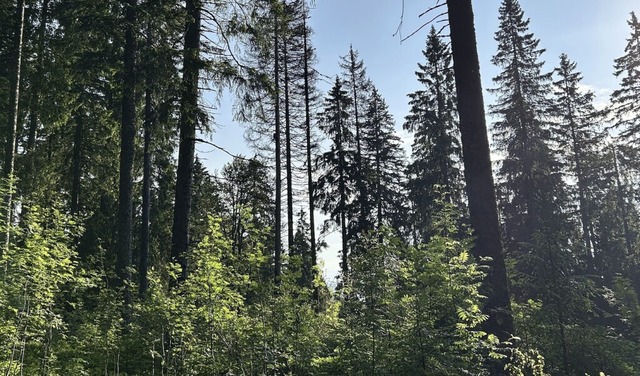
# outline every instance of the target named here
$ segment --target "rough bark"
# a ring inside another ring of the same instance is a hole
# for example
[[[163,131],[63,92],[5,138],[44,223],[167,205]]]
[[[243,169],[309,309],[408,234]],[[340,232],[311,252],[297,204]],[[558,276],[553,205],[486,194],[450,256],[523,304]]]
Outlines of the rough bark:
[[[484,108],[471,0],[447,0],[456,86],[460,119],[460,128],[463,150],[463,158],[471,224],[474,231],[475,243],[472,251],[476,258],[491,257],[490,269],[482,285],[482,293],[488,297],[483,310],[489,316],[483,327],[486,331],[494,334],[502,340],[508,339],[513,330],[513,319],[511,313],[506,270],[503,254],[499,226]]]
[[[128,0],[125,9],[125,25],[124,74],[122,101],[122,111],[120,155],[119,190],[117,226],[117,235],[116,272],[119,285],[124,288],[124,295],[125,309],[130,305],[131,301],[130,283],[131,279],[130,267],[132,263],[132,233],[133,223],[132,196],[133,178],[132,174],[135,148],[135,123],[136,119],[135,108],[135,69],[136,49],[135,32],[137,0]]]
[[[201,0],[186,0],[186,7],[187,15],[183,61],[183,71],[180,108],[179,133],[179,146],[172,231],[171,261],[181,266],[180,274],[173,280],[172,284],[178,283],[187,279],[187,255],[189,247],[189,220],[191,209],[191,200],[195,154],[196,129],[198,121],[198,87],[200,68]]]

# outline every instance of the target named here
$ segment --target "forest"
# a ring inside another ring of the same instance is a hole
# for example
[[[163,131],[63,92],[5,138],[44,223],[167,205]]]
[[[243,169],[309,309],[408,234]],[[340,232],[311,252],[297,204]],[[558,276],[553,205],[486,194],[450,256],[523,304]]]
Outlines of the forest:
[[[0,213],[0,375],[369,375],[640,375],[640,22],[633,9],[628,10],[626,47],[610,65],[618,83],[604,107],[595,103],[595,93],[586,88],[578,63],[563,53],[556,68],[546,70],[544,44],[533,33],[519,0],[502,0],[491,63],[499,70],[488,90],[496,99],[484,107],[471,0],[424,0],[425,28],[411,38],[425,38],[422,61],[415,61],[415,79],[421,89],[405,94],[410,110],[403,119],[394,118],[355,44],[338,57],[339,72],[318,72],[309,0],[0,0],[0,141],[3,145]],[[215,134],[216,100],[221,94],[233,96],[233,119],[243,126],[251,155],[237,155]],[[335,281],[325,277],[318,255],[329,247],[325,236],[339,233],[340,272]],[[198,145],[213,147],[234,157],[223,169],[211,171],[196,150]],[[407,156],[398,131],[402,129],[413,136]],[[325,93],[320,89],[322,80],[331,83]]]

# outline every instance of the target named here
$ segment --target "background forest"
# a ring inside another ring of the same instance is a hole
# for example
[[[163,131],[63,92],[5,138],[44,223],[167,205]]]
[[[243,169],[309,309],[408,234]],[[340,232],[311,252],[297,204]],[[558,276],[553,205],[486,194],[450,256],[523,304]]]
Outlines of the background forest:
[[[501,0],[493,63],[499,71],[490,89],[496,99],[488,107],[495,172],[480,176],[471,156],[482,147],[468,137],[468,84],[459,51],[477,57],[474,40],[455,38],[462,1],[425,1],[426,16],[437,21],[411,38],[427,35],[422,60],[417,62],[415,77],[421,88],[406,95],[410,110],[404,119],[394,119],[354,45],[338,58],[340,72],[318,72],[307,0],[102,0],[0,0],[0,121],[4,145],[0,261],[0,374],[7,375],[640,375],[640,76],[640,22],[633,12],[628,17],[629,36],[612,71],[619,83],[605,107],[594,104],[594,93],[586,89],[577,63],[564,53],[553,71],[543,69],[544,47],[532,32],[518,0]],[[218,171],[208,171],[195,149],[203,144],[231,154],[214,133],[215,95],[234,96],[233,118],[244,125],[253,156],[232,155],[233,160]],[[332,231],[340,234],[340,273],[336,281],[325,281],[318,257]],[[414,137],[407,157],[396,124]],[[488,200],[478,200],[477,182],[491,184]],[[497,210],[496,218],[478,216],[479,210]],[[492,223],[496,242],[485,248]],[[321,79],[330,85],[326,93],[319,90]],[[486,140],[485,128],[474,128]]]

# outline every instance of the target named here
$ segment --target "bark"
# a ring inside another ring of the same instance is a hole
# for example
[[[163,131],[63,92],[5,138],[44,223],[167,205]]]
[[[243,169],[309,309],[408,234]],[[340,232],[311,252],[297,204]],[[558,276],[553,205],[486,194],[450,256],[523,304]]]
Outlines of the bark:
[[[280,115],[279,68],[279,28],[278,30],[279,19],[277,10],[274,16],[274,69],[275,91],[274,95],[275,101],[275,130],[274,134],[275,148],[275,222],[274,278],[277,285],[280,281],[281,269],[281,254],[282,250],[281,237],[281,221],[282,199],[282,185],[281,176],[282,172],[281,165],[281,141],[280,136],[281,132]]]
[[[124,62],[124,78],[122,100],[122,112],[120,158],[119,190],[117,228],[117,235],[116,273],[119,285],[124,288],[125,311],[131,303],[131,293],[129,287],[131,279],[131,273],[129,269],[132,263],[132,234],[133,222],[132,195],[133,179],[132,175],[135,147],[135,123],[136,119],[135,110],[135,67],[136,49],[135,32],[137,0],[128,0],[126,4],[125,19],[126,28],[125,35]]]
[[[191,208],[191,201],[195,155],[195,149],[196,129],[198,121],[198,87],[200,67],[201,7],[201,0],[186,0],[186,6],[187,16],[184,49],[179,128],[179,146],[172,231],[171,260],[180,266],[180,273],[171,284],[175,284],[183,281],[187,278],[187,255],[189,247],[189,220]]]
[[[46,30],[48,21],[49,0],[43,0],[40,15],[40,23],[38,31],[38,37],[39,39],[37,57],[36,75],[36,81],[32,90],[31,99],[29,129],[27,143],[27,152],[30,153],[35,149],[35,141],[37,137],[37,131],[40,106],[40,96],[41,84],[43,79],[44,63],[44,57]],[[34,171],[33,160],[29,166],[31,175]]]
[[[8,180],[8,188],[4,200],[6,211],[6,217],[5,217],[7,228],[5,235],[5,240],[4,249],[8,249],[10,242],[10,224],[12,220],[12,202],[13,178],[15,162],[16,136],[18,123],[21,71],[25,14],[25,0],[18,0],[16,8],[16,18],[14,48],[13,74],[10,81],[11,87],[9,97],[9,107],[6,144],[4,166],[4,178]],[[0,258],[4,250],[0,249]]]
[[[483,282],[481,290],[487,298],[483,311],[489,316],[483,325],[486,331],[494,334],[502,340],[508,339],[513,331],[513,319],[511,313],[506,271],[500,234],[485,117],[481,83],[471,0],[447,0],[456,86],[460,119],[460,128],[463,150],[463,158],[471,224],[476,238],[472,251],[476,258],[491,257],[489,272]],[[493,372],[501,373],[500,369]]]

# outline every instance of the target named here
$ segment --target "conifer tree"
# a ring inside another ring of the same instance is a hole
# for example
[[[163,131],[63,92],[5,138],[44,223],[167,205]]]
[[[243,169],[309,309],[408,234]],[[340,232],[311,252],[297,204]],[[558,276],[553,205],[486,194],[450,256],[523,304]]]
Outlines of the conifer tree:
[[[598,115],[593,105],[594,96],[593,92],[582,92],[580,86],[582,75],[576,69],[577,64],[569,59],[566,54],[561,54],[560,59],[560,64],[554,71],[559,78],[553,83],[555,96],[550,109],[550,114],[553,119],[553,138],[557,142],[561,156],[565,159],[570,176],[576,181],[577,195],[580,216],[579,220],[582,226],[582,237],[584,248],[584,257],[589,271],[594,272],[594,238],[592,218],[594,197],[592,197],[591,190],[598,173],[597,167],[591,163],[599,145],[603,141],[602,136],[598,131]]]
[[[347,231],[348,207],[353,190],[352,181],[349,175],[355,158],[353,150],[353,135],[350,128],[353,120],[349,114],[349,109],[352,103],[340,79],[336,78],[335,83],[325,99],[324,109],[320,116],[320,128],[326,135],[331,143],[329,150],[320,156],[316,161],[320,175],[314,190],[321,212],[330,215],[331,221],[340,227],[342,249],[341,250],[341,266],[344,279],[348,274],[348,244],[349,236]]]
[[[539,41],[529,31],[529,20],[524,20],[524,14],[517,0],[503,0],[500,9],[500,26],[495,38],[498,43],[498,50],[491,61],[503,70],[493,80],[498,86],[491,91],[497,94],[497,101],[491,108],[492,113],[499,118],[494,124],[495,144],[505,155],[499,170],[499,175],[501,179],[502,207],[507,242],[512,253],[525,244],[533,245],[535,232],[543,228],[543,220],[560,213],[564,189],[559,172],[559,163],[555,160],[549,145],[549,133],[544,120],[544,109],[548,107],[548,100],[546,96],[549,90],[550,73],[541,73],[543,62],[538,59],[544,51],[538,47]],[[558,228],[556,223],[552,228]]]
[[[412,146],[412,160],[407,170],[409,195],[412,205],[416,233],[421,241],[427,241],[430,233],[431,217],[442,209],[437,207],[442,194],[451,203],[460,208],[462,188],[459,164],[461,153],[458,137],[454,74],[451,59],[451,52],[433,26],[427,38],[426,48],[423,52],[426,62],[418,64],[419,70],[415,72],[418,80],[425,87],[409,95],[410,114],[405,117],[404,129],[414,132],[414,140]]]
[[[350,174],[355,184],[356,189],[354,201],[354,205],[350,211],[353,218],[349,236],[355,239],[364,232],[372,229],[373,225],[367,215],[372,210],[369,206],[366,180],[369,166],[366,165],[366,161],[363,157],[362,135],[363,129],[363,116],[366,109],[371,89],[371,81],[367,75],[363,60],[359,58],[358,52],[351,45],[348,54],[341,57],[340,66],[342,70],[342,79],[344,87],[352,104],[349,111],[353,123],[354,145],[354,169]]]
[[[395,123],[388,109],[386,102],[374,87],[363,114],[363,125],[361,135],[362,141],[362,159],[369,168],[366,182],[368,195],[367,200],[373,206],[370,213],[366,213],[370,221],[375,224],[375,228],[379,230],[384,226],[389,226],[400,231],[405,227],[406,218],[404,217],[405,209],[402,171],[404,166],[403,155],[400,138],[396,135],[394,129]]]
[[[631,140],[637,143],[637,138],[640,133],[640,103],[638,100],[638,94],[640,91],[640,22],[633,11],[627,24],[631,27],[631,35],[627,40],[627,44],[625,48],[625,55],[619,58],[615,59],[614,69],[614,75],[620,79],[620,88],[614,91],[611,96],[612,110],[615,117],[615,124],[621,131],[620,135],[626,139]]]

